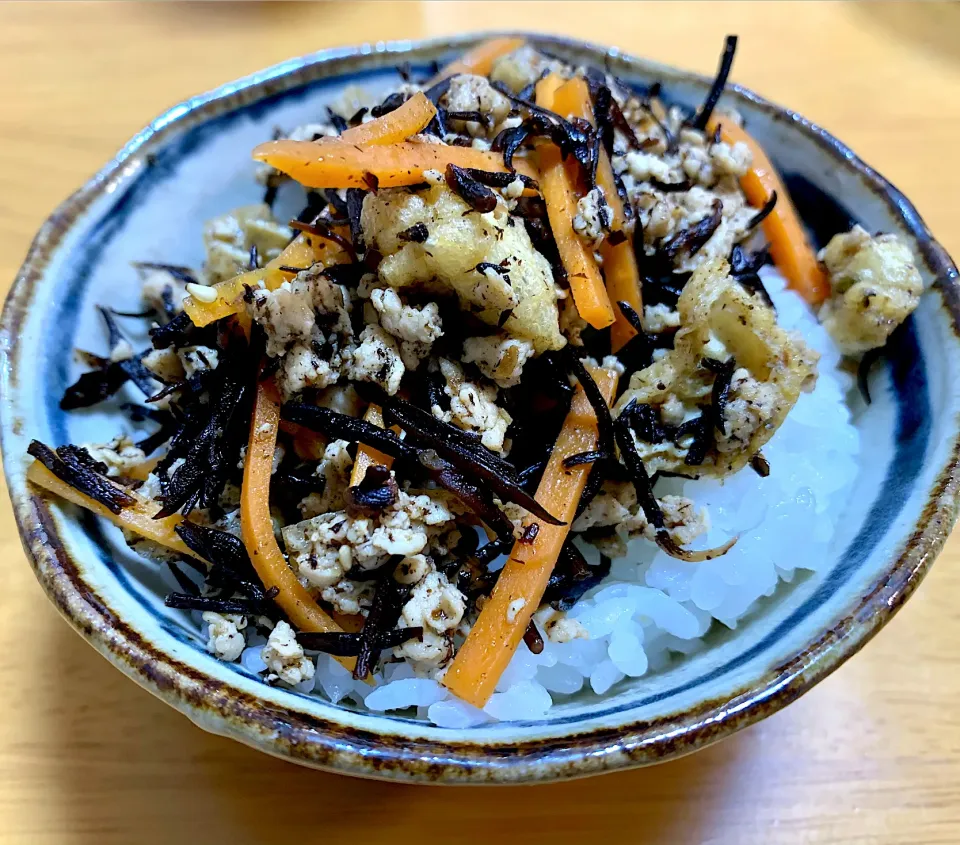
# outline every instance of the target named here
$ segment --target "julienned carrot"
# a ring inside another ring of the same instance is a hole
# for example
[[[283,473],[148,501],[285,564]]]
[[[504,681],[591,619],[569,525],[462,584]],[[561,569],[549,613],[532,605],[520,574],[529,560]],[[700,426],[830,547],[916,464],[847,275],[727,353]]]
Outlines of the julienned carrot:
[[[519,644],[532,616],[540,606],[548,581],[570,529],[590,468],[587,464],[565,469],[562,461],[572,454],[597,449],[598,435],[596,415],[579,385],[536,493],[536,500],[567,524],[557,527],[540,522],[538,532],[531,543],[516,543],[489,599],[442,681],[456,696],[480,708],[485,705]],[[609,404],[613,400],[618,379],[615,373],[602,369],[591,369],[591,374]],[[529,515],[524,521],[524,527],[538,521]]]
[[[489,76],[495,60],[516,50],[525,43],[525,39],[512,37],[502,37],[488,40],[479,44],[445,67],[426,84],[427,88],[449,77],[459,74],[473,74],[483,76]]]
[[[82,493],[60,479],[39,462],[35,462],[28,468],[27,478],[30,482],[51,492],[66,500],[85,508],[138,535],[179,553],[196,557],[195,553],[188,548],[173,530],[183,518],[177,513],[161,519],[152,518],[161,509],[156,503],[151,502],[129,489],[124,490],[136,500],[135,504],[115,514],[98,502]]]
[[[601,247],[601,254],[604,259],[604,272],[608,296],[612,302],[626,301],[638,315],[643,315],[642,290],[636,258],[630,239],[612,246],[605,242]],[[638,333],[616,306],[614,322],[611,327],[611,348],[614,353],[618,352]]]
[[[270,486],[280,413],[279,397],[271,381],[263,381],[258,383],[245,462],[241,492],[241,522],[242,536],[251,561],[266,589],[277,587],[279,591],[275,600],[296,627],[304,632],[334,632],[342,629],[313,599],[289,566],[275,538],[269,503]]]
[[[428,125],[437,113],[436,108],[422,92],[417,92],[399,107],[385,115],[344,131],[338,140],[359,144],[382,145],[402,141],[419,132]],[[319,144],[330,143],[321,138]]]
[[[603,268],[608,296],[611,303],[626,301],[637,313],[642,315],[642,298],[640,277],[632,245],[629,239],[612,246],[605,241],[600,250],[604,260]],[[569,80],[558,88],[554,96],[554,111],[565,117],[575,116],[587,119],[595,127],[596,122],[587,84],[582,78],[577,77]],[[605,150],[600,148],[596,174],[596,182],[602,189],[612,212],[611,231],[622,231],[626,221],[623,204],[618,192],[610,160]],[[612,351],[616,353],[636,335],[636,331],[621,313],[619,308],[615,308],[615,318],[611,330]]]
[[[588,87],[586,81],[580,77],[574,77],[561,85],[554,94],[554,111],[563,117],[568,118],[572,116],[586,119],[595,127],[596,123]],[[625,221],[623,206],[618,193],[611,164],[605,150],[601,148],[597,166],[596,179],[598,186],[602,188],[606,199],[613,213],[611,228],[615,232],[623,228]]]
[[[739,141],[745,143],[750,148],[753,158],[752,168],[739,181],[749,203],[759,208],[767,202],[775,190],[777,194],[776,206],[762,223],[764,232],[770,243],[770,252],[777,267],[787,279],[789,285],[813,306],[819,305],[830,293],[829,283],[807,238],[805,231],[787,190],[774,167],[760,145],[738,125],[731,120],[724,122],[718,117],[712,117],[708,125],[708,134],[714,132],[719,124],[722,140],[731,145]]]
[[[282,420],[279,429],[291,437],[294,450],[297,456],[304,461],[318,461],[323,458],[328,439],[320,434],[290,421]]]
[[[294,277],[294,272],[280,269],[285,267],[306,269],[318,261],[328,265],[345,261],[347,257],[341,248],[331,241],[314,236],[301,234],[292,241],[277,258],[273,259],[263,268],[246,272],[212,286],[210,296],[215,298],[208,302],[189,296],[184,299],[184,310],[196,326],[204,326],[242,310],[242,299],[246,286],[257,287],[261,281],[268,290],[274,290]]]
[[[434,170],[443,172],[450,163],[466,168],[505,172],[502,154],[465,147],[423,142],[401,142],[376,146],[361,146],[334,139],[322,144],[304,141],[281,140],[264,143],[254,149],[252,156],[289,175],[304,186],[314,188],[369,188],[375,186],[382,188],[406,186],[423,183],[425,171]],[[516,157],[513,162],[518,172],[535,179],[533,171],[522,158]]]
[[[562,159],[560,151],[551,141],[540,141],[536,144],[539,155],[539,177],[540,189],[547,207],[548,217],[560,257],[567,274],[572,294],[580,316],[594,328],[602,329],[614,322],[614,313],[594,256],[574,231],[572,223],[577,213],[577,198],[574,188],[576,181]],[[554,73],[538,82],[536,92],[537,104],[549,109],[553,108],[558,79]]]
[[[350,486],[355,487],[364,479],[367,469],[374,464],[379,464],[390,468],[393,462],[392,458],[373,448],[359,443],[354,464],[351,471]],[[381,428],[385,427],[382,412],[378,405],[370,404],[363,417],[366,421]]]

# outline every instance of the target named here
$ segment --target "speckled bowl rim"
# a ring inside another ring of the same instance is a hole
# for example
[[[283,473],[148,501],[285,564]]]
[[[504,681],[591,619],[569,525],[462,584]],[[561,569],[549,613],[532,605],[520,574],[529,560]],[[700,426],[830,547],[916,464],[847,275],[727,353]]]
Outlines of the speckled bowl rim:
[[[361,776],[433,783],[511,783],[552,781],[659,762],[690,753],[747,726],[784,707],[826,677],[870,640],[913,592],[940,551],[956,519],[960,478],[960,436],[956,433],[912,533],[901,552],[847,615],[756,684],[669,717],[501,745],[385,736],[271,704],[176,660],[139,636],[84,579],[58,535],[55,517],[44,499],[31,493],[25,482],[9,488],[22,541],[40,584],[70,624],[118,669],[201,726],[271,754],[310,766]],[[56,210],[39,230],[6,300],[0,324],[1,389],[14,390],[20,326],[30,306],[34,288],[52,256],[83,212],[99,197],[116,189],[141,169],[152,145],[238,106],[310,81],[317,67],[360,61],[389,67],[413,51],[425,59],[468,46],[491,33],[472,33],[450,38],[392,42],[326,50],[288,61],[175,105],[131,139],[109,163]],[[960,286],[956,267],[904,195],[825,130],[735,84],[727,91],[812,138],[822,151],[869,183],[910,231],[952,321],[953,334],[960,337]],[[550,48],[609,57],[628,66],[669,79],[699,80],[703,77],[584,42],[555,36],[511,32]],[[26,423],[10,417],[5,403],[1,435],[4,463],[23,459],[8,448],[9,437]]]

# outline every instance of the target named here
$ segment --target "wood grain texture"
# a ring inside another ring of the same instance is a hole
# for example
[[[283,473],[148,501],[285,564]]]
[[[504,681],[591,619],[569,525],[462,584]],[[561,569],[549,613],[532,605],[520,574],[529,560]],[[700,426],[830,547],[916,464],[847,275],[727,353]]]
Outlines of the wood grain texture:
[[[853,660],[794,706],[712,749],[665,766],[576,783],[508,790],[418,788],[364,782],[303,770],[204,733],[114,671],[66,627],[42,595],[23,557],[10,513],[0,513],[0,681],[6,702],[0,726],[0,843],[213,843],[308,842],[400,843],[449,838],[461,843],[503,841],[690,843],[960,843],[960,573],[960,541],[955,538],[902,614]],[[724,34],[737,31],[743,39],[733,78],[817,121],[841,137],[910,196],[949,251],[960,256],[960,171],[953,162],[960,125],[960,5],[915,5],[536,3],[339,3],[303,5],[0,4],[0,281],[7,286],[42,218],[157,112],[193,93],[304,51],[365,40],[406,38],[509,25],[572,34],[712,73]]]

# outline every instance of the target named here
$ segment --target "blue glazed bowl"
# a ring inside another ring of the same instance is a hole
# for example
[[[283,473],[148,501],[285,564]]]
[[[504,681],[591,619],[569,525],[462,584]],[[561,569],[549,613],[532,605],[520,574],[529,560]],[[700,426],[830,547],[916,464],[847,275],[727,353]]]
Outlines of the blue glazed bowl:
[[[32,438],[54,443],[102,440],[117,424],[105,410],[64,415],[57,406],[64,388],[80,372],[71,350],[101,343],[95,303],[136,311],[140,292],[128,283],[131,260],[151,260],[196,265],[202,261],[201,227],[205,219],[260,197],[249,152],[277,126],[295,126],[312,120],[349,83],[376,90],[396,81],[395,64],[408,61],[418,70],[470,47],[480,35],[438,42],[381,44],[334,50],[296,59],[177,105],[137,135],[97,175],[58,209],[39,231],[6,303],[0,328],[3,385],[0,424],[5,472],[23,541],[39,582],[72,626],[120,670],[204,728],[299,763],[358,775],[427,782],[459,783],[547,781],[657,762],[698,749],[787,705],[851,656],[885,624],[914,590],[942,546],[956,518],[960,354],[957,270],[903,195],[828,133],[796,114],[731,85],[723,101],[739,109],[786,178],[803,217],[821,242],[857,221],[869,230],[896,232],[914,248],[928,290],[914,315],[894,337],[889,363],[873,382],[874,403],[855,414],[862,442],[860,475],[828,566],[783,588],[738,628],[672,668],[618,685],[602,698],[583,693],[555,706],[542,721],[489,724],[461,731],[433,727],[407,718],[362,712],[266,685],[240,667],[214,661],[187,617],[162,607],[166,586],[153,566],[129,552],[116,530],[84,512],[38,496],[25,482],[25,449]],[[577,41],[530,35],[530,40],[574,62],[607,63],[615,74],[640,85],[661,79],[668,98],[691,105],[702,101],[709,80]]]

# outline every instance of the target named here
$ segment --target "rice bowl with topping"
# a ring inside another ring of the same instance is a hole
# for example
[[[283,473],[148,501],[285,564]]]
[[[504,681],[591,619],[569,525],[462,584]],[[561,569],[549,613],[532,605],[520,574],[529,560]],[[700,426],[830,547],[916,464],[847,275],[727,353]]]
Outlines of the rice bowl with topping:
[[[599,69],[575,67],[503,38],[429,80],[404,79],[389,96],[371,101],[355,90],[317,120],[257,149],[266,202],[221,214],[201,232],[208,254],[203,268],[140,264],[146,317],[104,311],[107,354],[85,353],[90,371],[67,390],[62,406],[78,408],[121,398],[157,424],[145,440],[32,447],[31,481],[121,524],[132,547],[166,573],[169,606],[192,616],[210,653],[297,692],[455,727],[545,717],[551,706],[584,689],[606,696],[625,678],[644,678],[703,648],[708,631],[745,623],[760,600],[824,560],[853,484],[860,441],[850,413],[854,374],[916,306],[923,287],[908,248],[892,236],[851,229],[815,253],[781,183],[761,177],[760,151],[733,114],[715,108],[734,54],[729,42],[716,86],[696,114],[662,103],[656,90],[637,91]],[[289,224],[270,207],[293,178],[308,188],[306,205]],[[137,319],[152,327],[150,348],[136,347]]]

